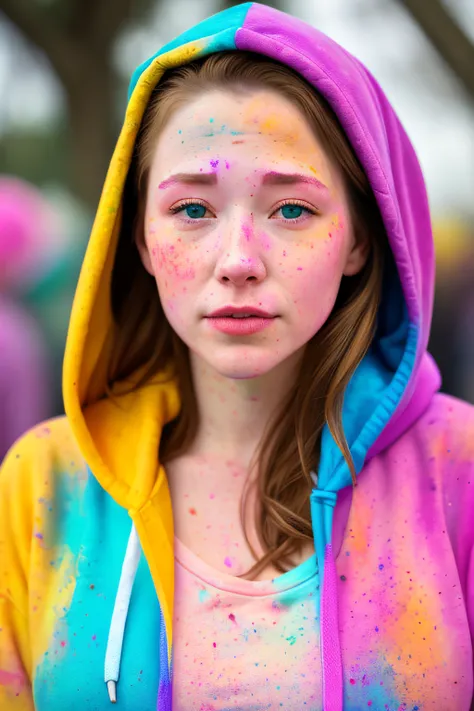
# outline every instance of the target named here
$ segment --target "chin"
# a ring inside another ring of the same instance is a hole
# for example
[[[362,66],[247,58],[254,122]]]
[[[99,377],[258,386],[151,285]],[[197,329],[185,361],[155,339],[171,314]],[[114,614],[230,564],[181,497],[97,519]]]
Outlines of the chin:
[[[275,353],[265,352],[254,352],[247,346],[244,353],[240,348],[233,352],[231,348],[226,352],[215,351],[211,354],[200,354],[207,364],[221,376],[230,379],[237,380],[254,379],[265,375],[278,366],[283,359],[275,359]]]

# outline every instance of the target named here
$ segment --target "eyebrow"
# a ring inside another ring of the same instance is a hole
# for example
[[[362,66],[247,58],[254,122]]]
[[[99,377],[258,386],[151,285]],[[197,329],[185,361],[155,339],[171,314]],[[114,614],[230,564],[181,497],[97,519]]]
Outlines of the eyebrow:
[[[317,179],[313,177],[298,173],[284,173],[273,171],[264,174],[262,178],[262,185],[294,185],[300,183],[305,183],[313,185],[320,189],[328,191],[328,189],[326,185]]]
[[[177,183],[190,184],[188,185],[197,184],[211,185],[217,183],[217,176],[215,172],[204,173],[203,171],[198,173],[178,173],[170,176],[159,184],[159,189],[165,189],[172,186]]]
[[[314,185],[319,189],[327,191],[328,189],[326,185],[317,179],[313,177],[298,173],[283,173],[275,171],[271,171],[263,174],[262,179],[262,185],[296,185],[302,183]],[[170,176],[159,184],[159,189],[163,190],[173,186],[177,183],[192,185],[198,184],[203,185],[214,185],[218,182],[217,172],[179,173]]]

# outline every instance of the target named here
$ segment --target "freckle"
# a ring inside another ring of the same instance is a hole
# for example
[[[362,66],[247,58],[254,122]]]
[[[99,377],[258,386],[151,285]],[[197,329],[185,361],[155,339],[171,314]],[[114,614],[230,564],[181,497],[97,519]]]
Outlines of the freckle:
[[[89,587],[90,590],[93,590],[95,587],[94,583],[93,585],[92,583]]]
[[[189,511],[190,514],[195,516],[196,514],[197,516],[197,512],[195,508],[190,508]]]

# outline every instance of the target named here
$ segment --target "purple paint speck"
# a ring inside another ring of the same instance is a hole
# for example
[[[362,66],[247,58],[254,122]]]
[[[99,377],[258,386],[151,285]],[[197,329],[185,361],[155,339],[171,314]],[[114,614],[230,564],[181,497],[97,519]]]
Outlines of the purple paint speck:
[[[217,159],[209,161],[212,168],[217,168],[219,164],[219,160]]]
[[[242,227],[242,231],[247,241],[250,241],[251,237],[251,226],[246,224],[243,224]]]
[[[43,540],[43,534],[39,533],[36,533],[35,536],[38,539]]]
[[[228,567],[232,567],[232,562],[230,558],[228,557],[227,556],[224,560],[224,564]]]

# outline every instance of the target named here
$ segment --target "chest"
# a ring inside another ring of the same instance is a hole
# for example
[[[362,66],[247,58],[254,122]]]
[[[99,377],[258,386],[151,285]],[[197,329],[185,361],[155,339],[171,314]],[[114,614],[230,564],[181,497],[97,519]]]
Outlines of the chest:
[[[231,460],[217,462],[203,458],[184,458],[169,465],[167,471],[173,509],[174,528],[176,537],[196,555],[216,570],[237,576],[245,574],[256,562],[254,551],[259,558],[264,554],[257,532],[255,516],[257,492],[255,486],[247,486],[247,471]],[[280,575],[280,571],[273,565],[269,565],[256,579],[268,579]],[[298,561],[303,560],[314,551],[310,544],[302,552]]]

